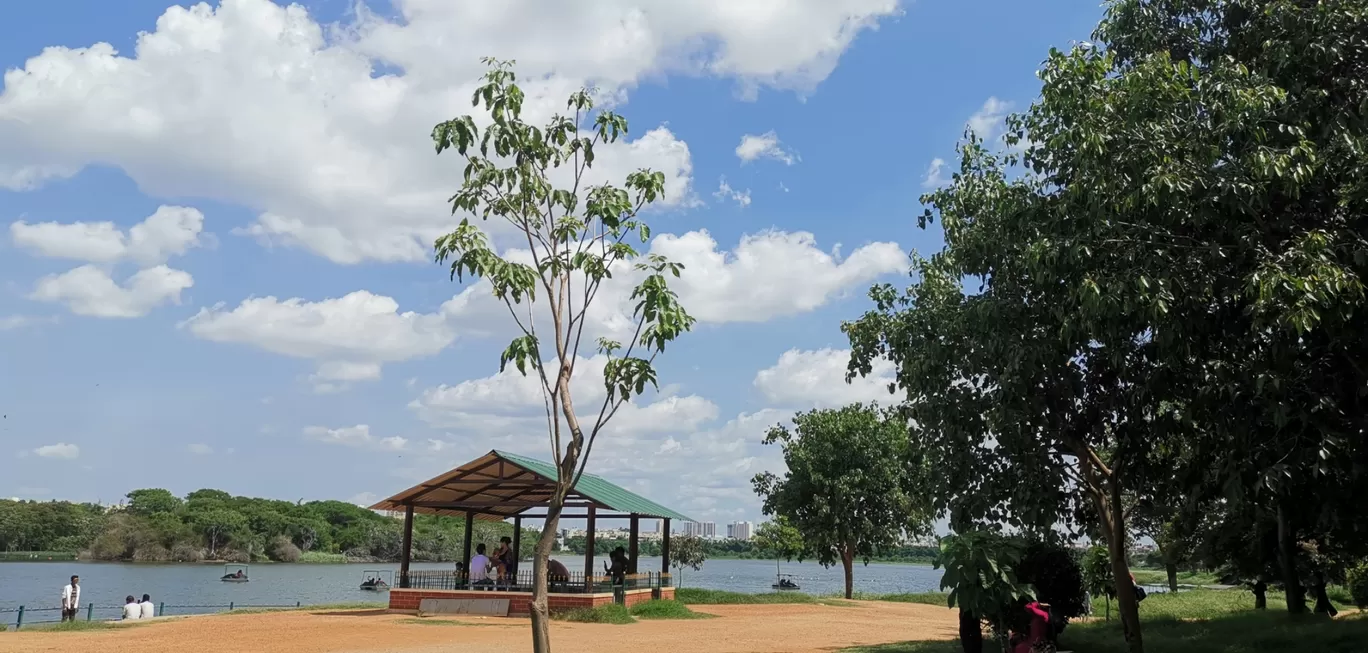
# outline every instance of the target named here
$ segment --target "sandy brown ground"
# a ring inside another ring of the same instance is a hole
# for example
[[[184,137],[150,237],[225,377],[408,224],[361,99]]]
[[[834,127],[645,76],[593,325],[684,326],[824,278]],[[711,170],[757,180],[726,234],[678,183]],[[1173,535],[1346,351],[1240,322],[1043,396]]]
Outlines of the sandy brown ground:
[[[412,623],[414,617],[386,614],[380,611],[314,612],[290,612],[193,617],[101,631],[0,633],[0,653],[70,653],[74,651],[108,653],[434,653],[440,651],[505,653],[531,650],[530,630],[527,619],[463,617],[435,625]],[[828,653],[844,647],[914,640],[951,639],[956,635],[955,612],[938,607],[914,604],[860,602],[852,606],[786,605],[698,606],[697,611],[718,615],[718,619],[645,621],[627,625],[555,623],[551,634],[556,653],[604,653],[667,650],[674,653]]]

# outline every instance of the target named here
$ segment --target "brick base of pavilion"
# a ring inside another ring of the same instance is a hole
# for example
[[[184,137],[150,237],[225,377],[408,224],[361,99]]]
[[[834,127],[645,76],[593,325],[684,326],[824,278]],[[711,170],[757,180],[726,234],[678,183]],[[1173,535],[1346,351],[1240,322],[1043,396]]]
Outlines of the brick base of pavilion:
[[[417,614],[422,599],[509,599],[509,616],[524,617],[530,615],[531,592],[523,592],[472,590],[411,589],[394,588],[389,591],[389,611],[398,613]],[[548,594],[548,602],[551,612],[602,606],[615,602],[613,592],[604,593]],[[629,607],[641,602],[652,600],[657,590],[661,599],[675,599],[675,587],[657,588],[636,588],[624,590],[625,605]]]

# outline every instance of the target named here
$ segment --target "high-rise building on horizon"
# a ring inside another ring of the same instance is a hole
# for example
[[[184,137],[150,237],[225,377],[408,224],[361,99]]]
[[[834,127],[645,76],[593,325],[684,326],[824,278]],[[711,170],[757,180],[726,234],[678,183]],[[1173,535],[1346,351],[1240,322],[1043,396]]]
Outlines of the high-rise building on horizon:
[[[683,522],[680,528],[680,534],[684,536],[695,537],[706,539],[716,539],[717,535],[716,522]]]
[[[727,525],[727,537],[734,540],[747,541],[751,540],[753,536],[754,526],[752,522],[746,521],[738,521]]]

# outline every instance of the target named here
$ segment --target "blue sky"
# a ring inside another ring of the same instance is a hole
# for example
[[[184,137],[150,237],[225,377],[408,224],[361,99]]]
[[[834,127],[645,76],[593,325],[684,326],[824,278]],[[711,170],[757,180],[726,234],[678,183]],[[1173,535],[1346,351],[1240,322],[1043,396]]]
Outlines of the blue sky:
[[[1028,106],[1040,86],[1034,74],[1049,49],[1086,38],[1102,12],[1097,0],[920,0],[822,0],[757,3],[585,1],[572,12],[553,2],[508,2],[495,11],[435,0],[376,1],[359,9],[339,0],[320,0],[289,11],[266,0],[232,0],[187,12],[160,0],[54,0],[0,5],[0,62],[7,70],[0,101],[0,433],[0,496],[115,501],[133,487],[165,487],[181,494],[204,486],[275,498],[366,500],[390,494],[495,447],[547,458],[546,443],[517,379],[496,376],[498,354],[512,334],[477,287],[454,285],[425,253],[431,236],[452,223],[442,199],[457,186],[455,155],[433,156],[427,135],[434,121],[463,113],[483,55],[518,59],[536,112],[560,104],[568,90],[591,83],[613,94],[632,127],[632,142],[604,154],[599,170],[611,177],[643,165],[666,171],[672,194],[650,217],[660,249],[691,263],[680,294],[701,322],[659,364],[663,392],[646,398],[597,445],[590,469],[703,520],[760,519],[748,479],[779,464],[778,453],[760,445],[764,429],[800,409],[881,398],[877,382],[845,386],[839,321],[860,315],[870,283],[902,279],[906,250],[935,251],[941,236],[915,228],[932,161],[950,161],[966,124],[990,135],[1006,110]]]

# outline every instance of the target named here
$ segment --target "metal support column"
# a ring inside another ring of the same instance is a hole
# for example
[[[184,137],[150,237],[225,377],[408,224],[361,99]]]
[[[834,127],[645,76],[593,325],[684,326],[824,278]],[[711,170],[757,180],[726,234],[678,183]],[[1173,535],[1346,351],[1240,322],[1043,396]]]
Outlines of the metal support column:
[[[414,508],[411,504],[405,507],[404,525],[401,555],[400,579],[399,588],[406,588],[410,587],[409,574],[411,555]]]

